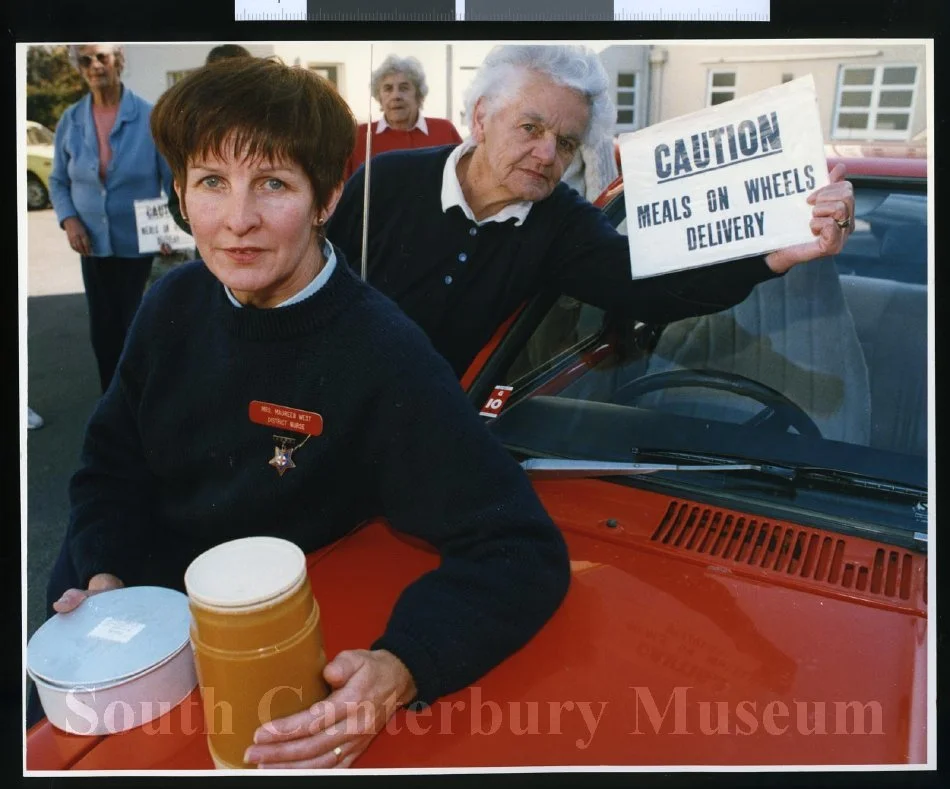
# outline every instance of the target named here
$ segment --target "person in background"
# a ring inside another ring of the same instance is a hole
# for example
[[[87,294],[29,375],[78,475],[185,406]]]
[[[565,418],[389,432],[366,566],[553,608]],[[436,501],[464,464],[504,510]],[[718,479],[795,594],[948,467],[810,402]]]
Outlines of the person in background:
[[[81,255],[82,276],[89,312],[91,341],[97,362],[102,393],[108,389],[133,317],[141,299],[152,263],[152,254],[139,253],[134,206],[135,200],[155,198],[172,191],[171,170],[156,150],[149,128],[151,105],[122,84],[121,75],[125,62],[123,47],[111,44],[70,45],[70,57],[89,89],[89,93],[66,110],[56,127],[53,166],[49,181],[51,200],[60,226],[65,230],[71,248]],[[172,251],[163,244],[162,255]]]
[[[561,180],[573,188],[583,197],[593,203],[618,176],[619,172],[616,161],[614,140],[611,134],[604,134],[598,139],[579,147],[577,152],[570,164],[566,167]]]
[[[853,226],[854,192],[840,165],[830,175],[831,184],[809,194],[811,242],[729,262],[636,280],[631,279],[628,239],[613,228],[605,214],[560,180],[581,146],[602,137],[614,121],[610,81],[597,55],[586,47],[559,45],[503,45],[492,50],[473,79],[466,97],[466,117],[470,119],[472,136],[461,145],[381,154],[371,167],[367,256],[367,280],[395,301],[423,329],[460,378],[502,324],[529,299],[543,291],[567,295],[629,319],[663,324],[686,317],[717,312],[743,301],[758,284],[782,275],[795,265],[840,252]],[[342,249],[350,265],[361,266],[365,171],[359,171],[348,181],[328,229],[328,238]]]
[[[208,53],[205,61],[206,65],[220,61],[234,58],[249,57],[254,57],[245,47],[237,44],[223,44],[213,47]],[[181,213],[179,198],[176,190],[172,189],[168,196],[168,205],[170,213],[178,227],[191,235],[191,230],[187,222],[183,217]],[[171,267],[163,265],[157,267],[155,279]],[[187,255],[187,259],[193,259],[193,255]]]
[[[371,81],[372,96],[379,102],[384,117],[376,122],[370,145],[372,156],[388,151],[429,147],[462,142],[462,138],[450,120],[424,116],[422,108],[428,89],[422,64],[414,57],[401,58],[390,54],[372,74]],[[359,124],[357,132],[357,141],[346,167],[345,176],[350,177],[365,161],[367,136],[369,124]]]
[[[212,48],[208,53],[206,57],[206,64],[210,64],[222,60],[238,57],[252,57],[251,53],[243,46],[236,44],[222,44]]]

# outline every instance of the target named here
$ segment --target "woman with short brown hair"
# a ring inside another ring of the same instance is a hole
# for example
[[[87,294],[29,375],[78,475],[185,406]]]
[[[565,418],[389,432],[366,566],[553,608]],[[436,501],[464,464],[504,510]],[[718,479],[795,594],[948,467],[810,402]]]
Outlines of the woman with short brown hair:
[[[72,577],[61,575],[50,584],[57,612],[69,611],[91,593],[128,584],[183,588],[184,569],[202,551],[228,540],[263,534],[291,539],[307,553],[339,539],[370,517],[385,516],[393,528],[431,543],[442,555],[441,565],[405,589],[377,641],[338,653],[323,672],[332,694],[323,702],[262,727],[244,759],[251,765],[293,767],[350,766],[397,708],[414,700],[427,703],[473,682],[526,642],[553,613],[568,588],[569,570],[565,546],[516,462],[484,428],[449,368],[421,332],[392,302],[358,279],[322,231],[338,199],[355,126],[351,111],[329,83],[308,71],[265,60],[236,60],[203,67],[171,88],[156,104],[151,123],[158,147],[168,159],[202,259],[173,270],[149,290],[136,319],[114,385],[100,403],[88,426],[80,469],[71,482],[71,515],[66,550]],[[321,414],[323,433],[305,435],[255,422],[250,405],[254,400]]]

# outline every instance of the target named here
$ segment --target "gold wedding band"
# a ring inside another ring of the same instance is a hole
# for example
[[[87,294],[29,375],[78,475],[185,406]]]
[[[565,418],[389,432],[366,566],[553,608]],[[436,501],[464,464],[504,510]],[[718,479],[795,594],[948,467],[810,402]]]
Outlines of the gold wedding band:
[[[842,220],[835,220],[838,227],[842,229],[846,229],[850,228],[851,224],[851,217],[849,216]]]
[[[339,761],[342,755],[342,749],[340,746],[336,746],[332,751],[337,761]]]

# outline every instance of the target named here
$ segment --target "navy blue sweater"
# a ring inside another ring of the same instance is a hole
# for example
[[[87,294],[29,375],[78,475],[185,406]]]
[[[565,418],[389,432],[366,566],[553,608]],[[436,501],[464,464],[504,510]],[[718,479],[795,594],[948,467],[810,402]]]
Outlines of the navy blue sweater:
[[[373,647],[389,649],[407,664],[424,702],[466,686],[525,643],[553,613],[566,591],[569,573],[565,544],[517,464],[482,424],[463,394],[451,369],[396,305],[354,276],[343,259],[323,289],[297,305],[265,310],[235,307],[200,260],[165,275],[147,294],[136,317],[114,381],[100,401],[87,428],[81,466],[71,482],[70,554],[84,585],[94,573],[111,572],[128,584],[154,584],[183,589],[183,572],[194,557],[219,542],[265,533],[291,540],[308,552],[338,539],[367,517],[383,514],[396,529],[431,543],[441,553],[441,566],[409,586],[398,600],[385,631]],[[321,413],[324,430],[292,455],[297,465],[280,476],[268,462],[274,453],[273,429],[249,421],[248,406],[253,399]]]
[[[443,214],[441,200],[443,170],[453,145],[434,148],[383,153],[373,159],[371,171],[368,271],[368,281],[395,301],[420,326],[460,377],[500,324],[524,302],[546,287],[613,312],[657,324],[722,310],[743,301],[757,283],[775,277],[761,256],[650,278],[631,280],[628,238],[614,230],[604,214],[562,182],[549,197],[534,204],[523,225],[515,226],[513,221],[476,225],[456,206]],[[361,167],[349,180],[328,227],[328,238],[344,252],[353,267],[361,266],[364,171]]]

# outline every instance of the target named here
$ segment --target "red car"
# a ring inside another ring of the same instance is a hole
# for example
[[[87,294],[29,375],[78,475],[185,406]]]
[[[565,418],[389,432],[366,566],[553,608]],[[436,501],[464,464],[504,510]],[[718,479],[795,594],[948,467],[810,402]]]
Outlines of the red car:
[[[797,267],[785,277],[759,286],[743,304],[719,314],[659,326],[625,320],[583,303],[546,293],[523,307],[475,362],[463,382],[492,430],[524,464],[570,548],[573,580],[563,607],[531,642],[477,683],[419,713],[399,712],[355,764],[356,768],[613,765],[831,765],[928,763],[928,749],[928,483],[929,479],[927,161],[865,160],[847,164],[856,192],[856,228],[841,256]],[[327,652],[370,645],[403,587],[439,562],[435,553],[376,522],[309,557],[312,587],[320,605]],[[67,735],[42,722],[27,732],[28,770],[211,770],[197,689],[182,705],[144,727],[104,738]],[[625,208],[620,181],[599,201],[615,225],[624,226]]]

